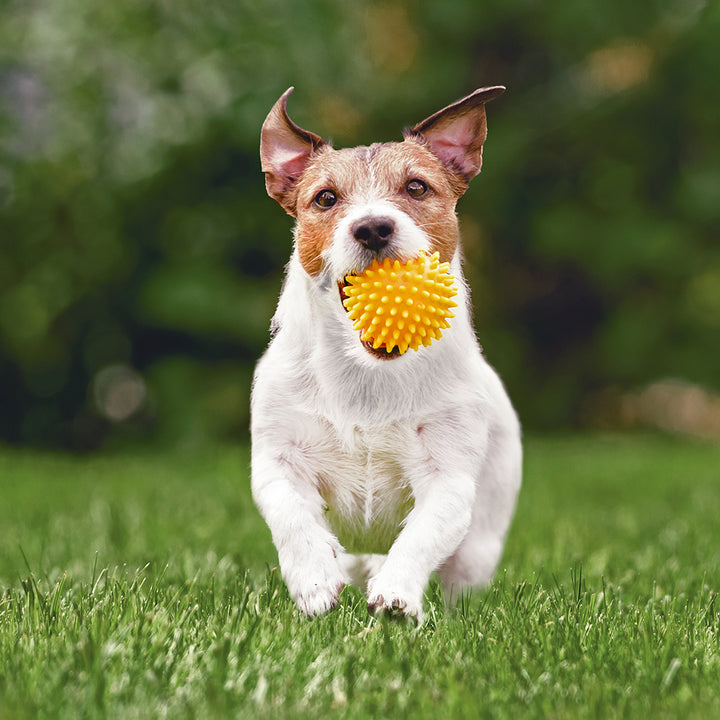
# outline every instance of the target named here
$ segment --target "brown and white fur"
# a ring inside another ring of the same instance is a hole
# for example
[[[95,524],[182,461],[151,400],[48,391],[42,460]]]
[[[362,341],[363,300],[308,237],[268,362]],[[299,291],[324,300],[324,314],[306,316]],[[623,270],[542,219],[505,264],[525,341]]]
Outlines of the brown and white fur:
[[[485,102],[502,93],[503,87],[482,88],[406,131],[404,141],[337,150],[319,136],[296,126],[285,109],[292,87],[275,103],[262,128],[260,155],[268,192],[296,220],[294,249],[272,326],[272,341],[256,368],[252,397],[252,494],[272,533],[283,578],[295,603],[310,617],[336,607],[341,587],[353,581],[366,591],[370,611],[422,618],[424,589],[435,571],[449,594],[489,584],[499,560],[521,482],[522,455],[519,423],[500,379],[484,359],[472,325],[468,289],[463,278],[455,204],[479,170],[486,133]],[[412,259],[421,251],[438,251],[457,279],[459,307],[449,329],[432,345],[398,355],[362,343],[342,304],[344,277],[364,270],[374,258]]]

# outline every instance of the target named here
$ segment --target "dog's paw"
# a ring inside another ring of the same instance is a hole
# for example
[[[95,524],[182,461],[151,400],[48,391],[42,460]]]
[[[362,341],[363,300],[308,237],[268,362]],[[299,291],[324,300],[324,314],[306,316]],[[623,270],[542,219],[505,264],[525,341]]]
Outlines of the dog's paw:
[[[345,584],[344,580],[339,580],[335,582],[308,583],[308,585],[293,596],[297,605],[308,617],[312,617],[324,614],[338,606],[339,595]]]
[[[384,582],[380,574],[368,582],[368,609],[373,615],[384,614],[392,618],[412,618],[419,623],[423,622],[422,590],[413,590],[408,587],[401,587],[398,583]]]
[[[326,544],[317,552],[302,559],[292,552],[292,561],[284,552],[280,559],[281,570],[290,594],[298,607],[309,617],[324,614],[337,606],[340,592],[349,580],[339,564],[336,550]]]

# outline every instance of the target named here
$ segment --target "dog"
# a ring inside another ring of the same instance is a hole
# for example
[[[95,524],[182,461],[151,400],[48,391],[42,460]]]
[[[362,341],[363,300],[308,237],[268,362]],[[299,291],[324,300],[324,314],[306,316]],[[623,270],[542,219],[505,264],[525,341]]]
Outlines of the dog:
[[[522,456],[520,424],[500,378],[485,360],[473,329],[468,288],[463,278],[456,204],[481,166],[486,130],[485,103],[505,91],[501,86],[479,89],[404,131],[404,141],[342,149],[293,123],[287,112],[288,88],[270,111],[262,127],[260,154],[268,194],[295,220],[294,246],[271,328],[271,340],[255,371],[251,398],[252,490],[254,501],[270,529],[284,580],[294,602],[308,616],[320,615],[338,606],[340,589],[352,582],[365,591],[370,612],[423,620],[423,596],[433,571],[437,574],[449,599],[467,588],[488,586],[499,562],[521,484]],[[416,258],[420,252],[438,253],[456,278],[458,309],[441,340],[401,354],[397,348],[375,348],[355,331],[343,304],[346,275],[364,271],[375,260]]]

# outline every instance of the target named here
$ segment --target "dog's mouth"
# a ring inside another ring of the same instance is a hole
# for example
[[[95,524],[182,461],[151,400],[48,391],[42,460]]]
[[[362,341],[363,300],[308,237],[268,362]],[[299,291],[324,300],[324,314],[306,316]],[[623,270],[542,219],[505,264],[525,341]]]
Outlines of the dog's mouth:
[[[397,344],[388,350],[384,343],[377,348],[373,347],[373,343],[360,339],[361,343],[364,349],[370,354],[380,360],[390,360],[398,358],[401,354]],[[341,304],[348,297],[345,292],[345,288],[351,284],[346,281],[339,281],[337,282]],[[362,336],[362,331],[359,331],[359,336]],[[343,310],[347,311],[343,303]]]

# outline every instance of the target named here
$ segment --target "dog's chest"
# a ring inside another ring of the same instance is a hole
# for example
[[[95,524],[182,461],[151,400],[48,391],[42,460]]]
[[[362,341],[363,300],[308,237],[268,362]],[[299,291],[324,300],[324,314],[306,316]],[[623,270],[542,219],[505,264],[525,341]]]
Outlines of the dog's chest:
[[[396,426],[366,431],[355,430],[352,439],[326,459],[318,475],[318,489],[326,504],[326,520],[348,552],[383,553],[388,551],[413,505],[413,498],[404,467],[403,456],[410,449],[403,441],[404,431]]]

